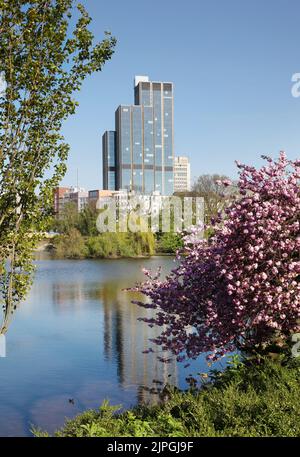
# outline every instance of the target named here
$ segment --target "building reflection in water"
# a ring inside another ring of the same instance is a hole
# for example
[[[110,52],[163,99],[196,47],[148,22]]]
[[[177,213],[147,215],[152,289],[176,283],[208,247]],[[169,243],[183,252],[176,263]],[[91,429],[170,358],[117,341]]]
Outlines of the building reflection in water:
[[[143,350],[148,348],[150,344],[148,339],[159,335],[160,329],[151,329],[144,323],[137,320],[138,318],[153,315],[153,310],[148,310],[131,303],[131,299],[137,299],[138,295],[131,292],[126,292],[121,289],[129,284],[122,284],[112,281],[107,283],[103,286],[102,293],[102,298],[104,314],[104,346],[105,358],[110,359],[116,358],[118,366],[118,377],[120,384],[125,387],[132,384],[140,386],[138,390],[138,401],[154,401],[154,397],[146,390],[142,387],[158,387],[153,381],[160,381],[163,385],[168,383],[177,385],[177,365],[175,361],[167,364],[158,361],[156,354],[143,354]]]
[[[52,290],[53,303],[57,311],[61,312],[71,307],[72,311],[87,306],[101,306],[100,311],[102,315],[103,328],[99,329],[103,334],[103,355],[106,361],[110,361],[116,364],[118,381],[123,389],[132,389],[137,387],[138,402],[156,401],[158,397],[150,393],[147,389],[157,387],[157,383],[152,381],[159,381],[163,385],[168,384],[177,385],[177,365],[175,361],[167,364],[159,362],[156,354],[143,354],[143,350],[149,347],[149,339],[159,335],[160,329],[150,328],[143,322],[138,321],[138,318],[153,315],[153,310],[148,310],[131,303],[133,299],[139,296],[135,293],[124,291],[129,285],[134,285],[136,278],[132,278],[132,283],[128,279],[112,280],[106,280],[99,282],[86,282],[83,278],[77,277],[76,282],[68,283],[54,282]]]

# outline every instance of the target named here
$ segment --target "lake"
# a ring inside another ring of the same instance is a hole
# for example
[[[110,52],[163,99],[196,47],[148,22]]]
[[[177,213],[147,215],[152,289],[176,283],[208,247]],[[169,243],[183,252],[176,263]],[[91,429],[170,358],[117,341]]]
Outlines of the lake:
[[[30,430],[33,425],[52,433],[63,424],[67,417],[71,418],[86,409],[99,407],[105,398],[113,404],[122,404],[124,408],[143,402],[153,401],[153,396],[144,387],[154,387],[153,380],[171,383],[180,387],[186,387],[185,379],[189,374],[209,371],[203,356],[186,369],[180,363],[163,364],[157,360],[155,355],[141,353],[149,346],[148,339],[159,332],[136,320],[141,316],[150,315],[153,311],[141,308],[131,303],[133,294],[122,290],[145,278],[141,270],[143,266],[156,270],[160,264],[165,275],[176,265],[171,257],[154,257],[150,259],[94,260],[37,260],[37,269],[33,286],[27,301],[17,310],[7,335],[7,358],[0,358],[0,436],[31,436]]]

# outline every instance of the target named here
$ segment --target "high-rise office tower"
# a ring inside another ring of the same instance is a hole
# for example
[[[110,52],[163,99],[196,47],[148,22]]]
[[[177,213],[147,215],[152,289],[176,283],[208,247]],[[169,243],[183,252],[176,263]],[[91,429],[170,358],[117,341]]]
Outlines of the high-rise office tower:
[[[169,82],[151,82],[147,76],[140,76],[135,78],[134,91],[135,105],[121,105],[117,108],[115,116],[115,132],[106,132],[103,136],[103,188],[112,190],[114,171],[115,183],[115,190],[125,189],[139,193],[150,194],[156,191],[163,195],[171,195],[174,190],[174,161],[173,94],[173,84]],[[115,141],[113,159],[112,154],[113,141]]]

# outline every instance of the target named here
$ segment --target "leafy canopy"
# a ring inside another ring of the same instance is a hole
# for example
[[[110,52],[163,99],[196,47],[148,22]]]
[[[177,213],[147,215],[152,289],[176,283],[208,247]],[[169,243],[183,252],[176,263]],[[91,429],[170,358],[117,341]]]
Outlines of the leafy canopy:
[[[77,104],[73,93],[79,90],[86,76],[101,70],[105,62],[111,58],[116,41],[107,33],[101,42],[94,44],[94,37],[89,28],[91,19],[82,5],[78,4],[76,10],[74,0],[0,0],[0,73],[1,77],[0,90],[0,228],[1,296],[4,314],[4,320],[0,332],[5,332],[12,312],[27,293],[30,284],[33,267],[31,255],[39,233],[45,228],[53,197],[53,188],[58,185],[66,170],[66,161],[69,148],[60,132],[63,122],[69,115],[74,114]]]

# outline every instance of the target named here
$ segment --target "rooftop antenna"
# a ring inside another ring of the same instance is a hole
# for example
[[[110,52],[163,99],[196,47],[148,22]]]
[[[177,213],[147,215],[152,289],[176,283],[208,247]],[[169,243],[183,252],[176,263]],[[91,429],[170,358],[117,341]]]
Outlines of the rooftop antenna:
[[[77,167],[77,188],[79,192],[79,170]]]

